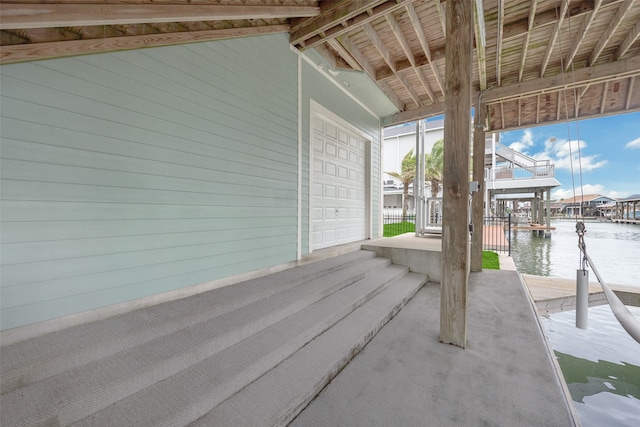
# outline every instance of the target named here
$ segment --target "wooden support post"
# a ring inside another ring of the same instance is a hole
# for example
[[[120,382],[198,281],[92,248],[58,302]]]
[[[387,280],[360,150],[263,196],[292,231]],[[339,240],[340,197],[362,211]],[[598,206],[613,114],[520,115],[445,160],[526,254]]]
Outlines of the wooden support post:
[[[467,312],[467,292],[469,269],[469,235],[468,231],[469,215],[469,180],[471,101],[473,18],[473,1],[447,1],[446,6],[446,30],[445,108],[444,131],[445,138],[443,180],[444,185],[443,198],[442,259],[440,327],[440,341],[465,348],[466,344]]]
[[[473,147],[473,181],[477,181],[480,187],[478,191],[472,197],[472,214],[473,232],[471,244],[471,271],[476,272],[482,271],[482,237],[483,231],[484,189],[485,185],[484,178],[484,162],[486,139],[484,125],[486,117],[486,105],[478,101],[475,106],[474,132]]]

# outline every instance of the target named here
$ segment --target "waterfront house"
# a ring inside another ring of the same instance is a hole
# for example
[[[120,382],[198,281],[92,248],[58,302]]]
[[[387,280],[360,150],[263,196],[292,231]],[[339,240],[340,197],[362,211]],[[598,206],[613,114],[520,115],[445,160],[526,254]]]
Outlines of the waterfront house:
[[[612,198],[598,194],[589,194],[587,195],[577,195],[573,197],[561,200],[563,207],[561,211],[564,215],[571,217],[576,216],[600,216],[600,210],[609,204],[617,202]]]

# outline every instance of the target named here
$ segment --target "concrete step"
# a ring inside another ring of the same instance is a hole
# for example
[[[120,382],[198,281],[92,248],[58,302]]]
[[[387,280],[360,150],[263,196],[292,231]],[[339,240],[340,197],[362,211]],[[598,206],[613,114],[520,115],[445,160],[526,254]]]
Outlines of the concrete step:
[[[367,277],[327,297],[253,336],[186,369],[160,383],[151,386],[90,416],[76,424],[80,426],[124,425],[147,426],[168,426],[187,425],[198,420],[224,401],[230,398],[295,354],[357,309],[368,304],[389,287],[394,287],[407,273],[406,267],[390,266],[373,276]],[[233,425],[214,422],[206,425]],[[281,391],[273,388],[272,393]]]
[[[19,388],[2,396],[2,405],[12,409],[3,414],[2,421],[9,424],[42,425],[53,421],[66,426],[146,388],[153,385],[232,346],[318,302],[370,275],[379,276],[389,264],[389,260],[382,258],[358,259],[359,261],[284,290],[226,313],[169,333],[162,334],[156,338],[84,364],[24,387]],[[35,406],[25,402],[39,402]],[[184,307],[186,313],[192,313]]]
[[[12,391],[102,358],[225,314],[300,285],[374,258],[375,254],[365,251],[358,251],[280,272],[270,275],[173,301],[134,311],[102,320],[81,325],[6,346],[0,347],[0,390],[3,395]]]
[[[412,298],[425,283],[426,276],[414,273],[409,273],[399,280],[387,287],[367,303],[363,305],[264,375],[189,425],[194,427],[217,426],[253,427],[262,426],[287,426],[320,392],[366,345],[385,324]]]

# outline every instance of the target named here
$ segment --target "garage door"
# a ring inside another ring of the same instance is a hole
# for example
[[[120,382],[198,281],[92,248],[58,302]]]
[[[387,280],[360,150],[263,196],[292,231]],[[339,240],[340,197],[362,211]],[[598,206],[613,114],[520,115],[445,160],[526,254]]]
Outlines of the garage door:
[[[366,140],[324,116],[314,114],[312,119],[313,123],[312,148],[311,226],[312,250],[366,239],[366,151],[367,147]]]

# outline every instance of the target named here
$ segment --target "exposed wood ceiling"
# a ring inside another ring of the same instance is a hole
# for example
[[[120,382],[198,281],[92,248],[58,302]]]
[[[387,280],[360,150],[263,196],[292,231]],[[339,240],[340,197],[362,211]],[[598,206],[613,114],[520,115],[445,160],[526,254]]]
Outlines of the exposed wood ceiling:
[[[0,0],[1,63],[9,63],[65,56],[283,32],[289,32],[291,44],[300,50],[316,49],[335,69],[355,70],[371,77],[398,109],[398,113],[385,119],[386,124],[400,123],[443,113],[444,104],[445,46],[446,28],[444,0],[333,0],[327,1],[291,0]],[[474,95],[487,104],[490,130],[506,130],[572,119],[640,111],[640,0],[467,0],[475,3]]]

